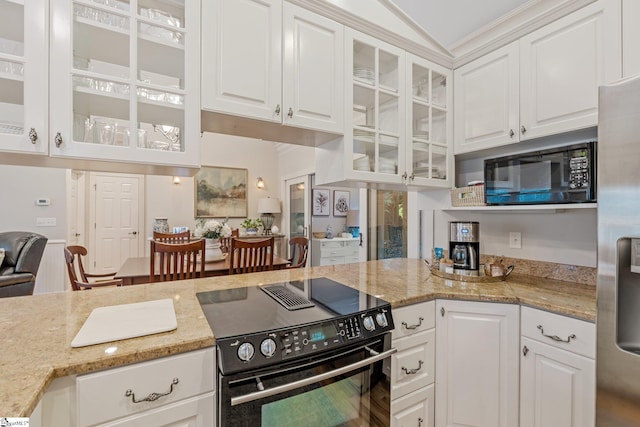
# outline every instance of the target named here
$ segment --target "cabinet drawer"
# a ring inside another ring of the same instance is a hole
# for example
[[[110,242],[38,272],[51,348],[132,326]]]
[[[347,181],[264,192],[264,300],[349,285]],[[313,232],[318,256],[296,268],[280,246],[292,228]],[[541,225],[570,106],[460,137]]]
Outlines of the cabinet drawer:
[[[435,422],[434,411],[434,385],[430,385],[396,400],[391,402],[391,420],[390,427],[420,426],[421,427],[433,427]]]
[[[561,349],[573,352],[590,358],[595,359],[595,324],[588,322],[548,312],[527,307],[523,307],[521,315],[521,334],[527,337]]]
[[[424,331],[435,327],[435,300],[423,303],[415,304],[398,308],[393,310],[393,316],[395,327],[392,335],[394,340],[400,338]]]
[[[435,328],[419,333],[393,341],[393,345],[398,351],[391,358],[391,369],[390,373],[391,391],[391,399],[393,400],[433,383],[435,379]]]
[[[343,247],[338,247],[340,248],[321,248],[321,257],[341,256],[350,255],[352,254],[352,251],[348,249]]]
[[[78,426],[87,426],[112,420],[161,406],[214,390],[214,369],[215,361],[213,348],[210,348],[128,366],[80,376],[76,378]],[[133,403],[133,396],[125,396],[128,389],[134,393],[136,400],[141,400],[153,393],[163,394],[170,391],[174,378],[178,378],[178,383],[174,385],[172,392],[151,402]]]
[[[330,250],[328,249],[344,248],[344,242],[340,241],[333,240],[330,240],[326,241],[322,241],[320,246],[322,251],[326,250],[324,249]]]
[[[342,256],[336,256],[334,257],[326,257],[320,258],[320,266],[331,265],[344,264],[346,259]]]
[[[355,240],[351,241],[346,241],[345,243],[345,247],[357,250],[358,249],[360,244],[359,240]]]

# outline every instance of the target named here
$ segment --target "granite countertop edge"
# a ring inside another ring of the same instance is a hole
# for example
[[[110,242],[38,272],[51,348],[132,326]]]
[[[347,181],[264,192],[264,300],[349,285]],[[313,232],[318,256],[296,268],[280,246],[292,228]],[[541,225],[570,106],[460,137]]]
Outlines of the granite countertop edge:
[[[595,286],[524,276],[510,276],[507,281],[488,285],[447,280],[430,275],[421,260],[395,259],[332,266],[285,270],[116,288],[0,299],[0,306],[5,312],[14,313],[14,324],[0,330],[0,340],[3,344],[3,354],[0,358],[0,414],[4,416],[29,417],[54,378],[88,373],[214,346],[215,339],[198,303],[196,293],[205,291],[324,276],[388,300],[394,308],[439,299],[450,299],[518,304],[595,323]],[[173,297],[179,327],[175,331],[75,349],[70,348],[71,341],[94,307]],[[41,330],[34,334],[34,319],[40,321]],[[105,350],[111,347],[118,348],[113,355]],[[26,344],[22,345],[27,337],[32,337]]]

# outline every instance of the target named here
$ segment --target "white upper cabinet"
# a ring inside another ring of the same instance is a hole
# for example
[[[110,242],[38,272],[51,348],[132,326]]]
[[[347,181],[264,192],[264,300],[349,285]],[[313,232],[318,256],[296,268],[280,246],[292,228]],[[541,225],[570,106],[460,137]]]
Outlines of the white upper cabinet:
[[[338,133],[343,131],[343,26],[299,7],[277,0],[215,0],[203,2],[203,17],[210,19],[210,24],[203,26],[202,43],[202,109],[315,130]]]
[[[48,0],[0,0],[0,151],[22,152],[37,154],[48,154],[47,136],[48,90],[47,72],[48,62],[48,37],[46,33],[48,14]]]
[[[468,64],[455,70],[454,74],[455,110],[455,150],[456,154],[509,144],[518,141],[519,117],[519,84],[518,63],[519,59],[518,42],[516,41]]]
[[[343,39],[344,30],[342,25],[285,2],[283,11],[284,23],[284,64],[282,76],[283,84],[282,101],[283,109],[283,122],[289,125],[337,133],[343,133],[344,110]]]
[[[520,110],[521,140],[533,138],[597,125],[598,87],[621,78],[621,23],[620,0],[601,0],[520,39],[520,57],[521,95]]]
[[[51,0],[50,128],[51,156],[176,166],[199,166],[200,147],[199,142],[200,125],[199,100],[200,1],[152,0],[127,1]]]
[[[265,120],[280,122],[282,114],[281,96],[282,72],[282,0],[216,0],[203,2],[202,14],[208,25],[202,25],[202,93],[201,100],[203,108]]]
[[[451,185],[451,169],[453,155],[451,146],[453,138],[453,123],[450,112],[453,104],[452,71],[406,52],[407,115],[406,124],[407,145],[405,151],[405,181],[409,184],[427,185],[447,187]]]
[[[455,153],[459,154],[598,125],[597,124],[598,86],[621,78],[621,23],[620,0],[600,0],[525,36],[515,42],[455,70]]]
[[[622,20],[623,40],[622,44],[623,48],[623,77],[628,77],[640,74],[640,25],[637,24],[640,22],[640,2],[636,0],[622,0],[622,8],[624,12],[622,15]]]
[[[352,181],[391,184],[401,188],[430,186],[445,187],[450,185],[452,155],[450,146],[452,139],[452,124],[450,110],[452,104],[451,71],[368,35],[351,29],[345,29],[345,126],[344,137],[319,146],[316,151],[316,184],[324,184]]]

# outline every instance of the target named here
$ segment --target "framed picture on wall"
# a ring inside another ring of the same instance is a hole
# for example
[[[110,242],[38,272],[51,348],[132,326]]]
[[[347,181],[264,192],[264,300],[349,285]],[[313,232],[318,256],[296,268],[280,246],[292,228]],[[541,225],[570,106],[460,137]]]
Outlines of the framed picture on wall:
[[[346,216],[349,210],[350,195],[349,191],[343,191],[335,190],[334,193],[333,212],[333,216],[337,217],[341,217]]]
[[[244,169],[210,166],[202,166],[195,177],[195,217],[237,218],[246,218],[248,210],[247,188],[248,176],[248,170]]]
[[[313,215],[318,216],[328,216],[330,213],[330,191],[325,189],[313,189]]]

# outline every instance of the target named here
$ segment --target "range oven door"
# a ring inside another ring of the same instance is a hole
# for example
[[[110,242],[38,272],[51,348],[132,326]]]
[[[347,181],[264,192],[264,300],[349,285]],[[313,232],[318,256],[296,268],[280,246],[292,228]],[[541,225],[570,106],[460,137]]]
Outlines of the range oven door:
[[[279,427],[296,426],[388,426],[390,418],[389,407],[389,383],[382,371],[383,361],[396,351],[389,348],[390,338],[388,334],[371,341],[310,358],[299,359],[292,363],[252,372],[244,372],[218,378],[219,401],[218,426],[275,426]]]

